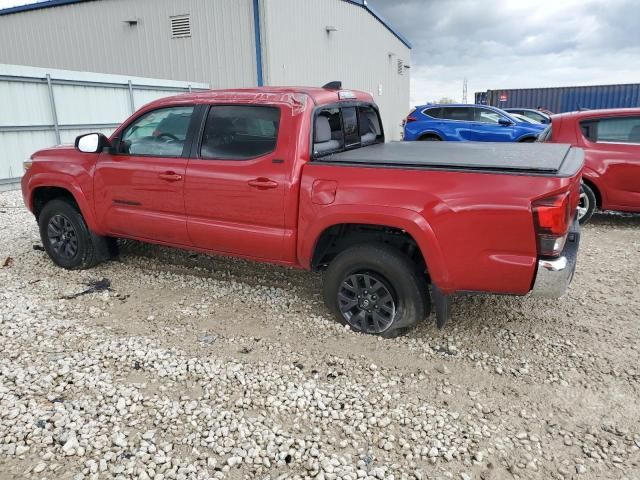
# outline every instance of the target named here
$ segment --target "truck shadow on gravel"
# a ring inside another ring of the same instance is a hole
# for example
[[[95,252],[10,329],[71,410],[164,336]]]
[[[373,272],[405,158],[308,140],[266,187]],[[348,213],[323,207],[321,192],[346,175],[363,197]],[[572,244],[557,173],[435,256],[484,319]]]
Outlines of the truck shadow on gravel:
[[[196,276],[224,281],[235,281],[251,286],[268,286],[295,292],[298,296],[315,305],[313,313],[329,318],[334,318],[324,304],[322,296],[322,274],[309,272],[270,264],[253,262],[235,258],[203,254],[129,240],[119,240],[121,262],[140,257],[153,261],[156,269],[176,274]],[[476,334],[490,326],[494,332],[522,322],[528,325],[537,310],[544,310],[549,307],[546,302],[525,297],[493,295],[459,295],[452,298],[452,316],[445,328],[437,330],[434,311],[410,333],[411,337],[437,337],[449,335],[453,328]]]

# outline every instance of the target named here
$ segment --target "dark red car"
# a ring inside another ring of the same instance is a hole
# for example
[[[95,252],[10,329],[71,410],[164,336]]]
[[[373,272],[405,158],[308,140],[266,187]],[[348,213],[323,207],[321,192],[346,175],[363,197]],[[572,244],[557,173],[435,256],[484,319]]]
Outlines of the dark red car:
[[[595,209],[634,212],[640,212],[640,107],[626,109],[608,109],[573,112],[552,116],[552,125],[542,136],[541,140],[556,143],[564,143],[583,148],[585,154],[585,168],[583,174],[583,183],[579,208],[580,224],[588,221]]]

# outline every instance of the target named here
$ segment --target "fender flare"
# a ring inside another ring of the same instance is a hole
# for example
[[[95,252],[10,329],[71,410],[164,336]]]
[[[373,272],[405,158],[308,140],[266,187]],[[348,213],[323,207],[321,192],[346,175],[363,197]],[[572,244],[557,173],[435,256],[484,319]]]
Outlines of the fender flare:
[[[299,232],[298,255],[299,260],[304,268],[310,269],[314,251],[323,232],[330,227],[341,224],[364,224],[384,226],[404,230],[415,240],[425,260],[432,282],[447,293],[451,288],[449,275],[438,240],[431,226],[423,216],[412,210],[397,207],[375,206],[376,211],[372,212],[372,208],[360,205],[343,205],[329,206],[318,211],[313,221],[308,223],[304,230]]]
[[[94,211],[82,188],[74,177],[68,174],[56,172],[55,174],[41,173],[37,173],[30,177],[26,186],[28,193],[28,207],[30,211],[34,212],[34,197],[37,189],[43,187],[51,187],[65,189],[70,193],[76,202],[87,225],[92,232],[97,232],[99,231],[95,216]]]

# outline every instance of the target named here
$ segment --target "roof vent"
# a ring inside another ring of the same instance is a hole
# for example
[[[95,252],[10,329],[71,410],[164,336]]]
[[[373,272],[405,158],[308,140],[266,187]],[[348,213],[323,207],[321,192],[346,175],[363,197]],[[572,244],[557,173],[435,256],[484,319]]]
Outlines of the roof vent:
[[[191,31],[190,14],[184,14],[170,17],[171,34],[171,38],[178,38],[191,37]]]

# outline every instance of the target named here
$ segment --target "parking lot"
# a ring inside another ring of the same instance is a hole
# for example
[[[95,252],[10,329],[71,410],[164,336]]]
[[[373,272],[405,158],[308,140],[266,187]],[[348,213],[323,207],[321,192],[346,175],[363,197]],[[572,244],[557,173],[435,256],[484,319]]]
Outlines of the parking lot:
[[[558,301],[492,296],[458,297],[453,304],[453,318],[443,331],[437,330],[432,317],[406,336],[391,341],[353,333],[335,323],[320,298],[320,277],[293,270],[127,242],[121,245],[121,258],[87,271],[66,271],[55,267],[43,251],[35,222],[23,206],[19,192],[0,193],[0,479],[45,478],[366,478],[477,479],[529,478],[640,479],[639,339],[640,285],[640,216],[596,215],[583,231],[577,274],[568,295]],[[104,278],[97,291],[76,296]]]

